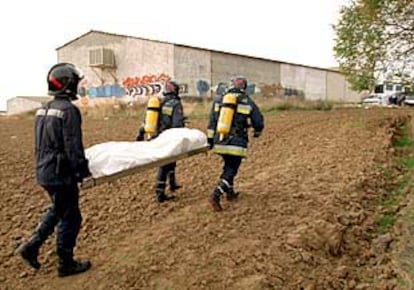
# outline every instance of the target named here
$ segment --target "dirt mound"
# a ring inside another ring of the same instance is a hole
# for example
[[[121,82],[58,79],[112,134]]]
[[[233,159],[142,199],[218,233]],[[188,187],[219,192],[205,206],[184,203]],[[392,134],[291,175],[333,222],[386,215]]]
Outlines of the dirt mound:
[[[378,234],[375,223],[379,209],[378,201],[387,189],[383,173],[393,152],[391,144],[395,129],[407,116],[407,111],[376,109],[372,110],[348,109],[329,112],[293,112],[266,115],[266,130],[262,138],[252,141],[248,158],[243,163],[235,185],[241,192],[241,199],[235,203],[223,203],[224,213],[213,213],[208,206],[206,199],[217,183],[220,173],[221,159],[214,155],[201,155],[179,162],[177,169],[178,179],[185,185],[177,202],[159,205],[154,202],[155,171],[130,177],[117,182],[81,192],[81,206],[84,219],[76,253],[81,257],[91,257],[94,269],[83,275],[62,279],[56,277],[55,267],[57,259],[52,238],[41,250],[42,269],[34,274],[13,254],[16,248],[32,231],[49,202],[45,194],[34,182],[33,119],[0,120],[0,163],[1,167],[0,202],[0,283],[3,289],[392,289],[396,282],[395,274],[386,253],[394,237]],[[84,119],[84,135],[86,146],[110,140],[133,140],[140,120],[110,118],[105,120]],[[204,129],[207,122],[203,120],[191,125]]]

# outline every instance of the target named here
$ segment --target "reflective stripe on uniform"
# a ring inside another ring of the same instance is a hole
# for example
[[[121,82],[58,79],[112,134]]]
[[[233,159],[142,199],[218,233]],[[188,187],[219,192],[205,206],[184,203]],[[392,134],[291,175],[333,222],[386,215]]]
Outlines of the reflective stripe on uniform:
[[[225,154],[244,157],[247,155],[247,149],[243,147],[232,145],[227,145],[215,144],[213,150],[214,153],[221,154]]]
[[[207,137],[209,138],[213,138],[214,136],[215,131],[211,129],[208,129],[207,133]]]
[[[173,109],[172,107],[168,107],[164,106],[163,108],[162,106],[162,114],[170,116],[172,115]]]
[[[239,113],[249,115],[252,109],[253,108],[249,105],[246,105],[238,104],[237,109],[237,113]]]
[[[214,106],[214,111],[217,112],[219,111],[220,107],[221,106],[217,103],[215,103]]]
[[[152,125],[146,124],[144,128],[146,129],[144,129],[146,133],[152,133],[156,131],[157,127],[157,125]]]
[[[222,181],[229,189],[231,187],[229,183],[226,179],[222,179]]]
[[[47,114],[45,109],[41,109],[37,110],[36,115],[37,116],[51,116],[59,118],[63,118],[64,114],[64,112],[58,109],[51,109],[51,108],[47,110]]]

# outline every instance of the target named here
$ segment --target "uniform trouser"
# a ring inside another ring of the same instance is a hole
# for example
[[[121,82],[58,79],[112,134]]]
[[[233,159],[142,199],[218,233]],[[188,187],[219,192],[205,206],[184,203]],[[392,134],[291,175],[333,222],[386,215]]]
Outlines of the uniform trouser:
[[[234,179],[237,174],[242,161],[242,157],[238,156],[228,155],[222,155],[222,156],[224,163],[223,170],[221,175],[221,179],[225,179],[232,187],[234,180]]]
[[[229,194],[229,193],[233,192],[233,189],[234,179],[237,174],[242,161],[242,157],[224,154],[220,156],[222,156],[224,163],[222,174],[221,173],[220,179],[221,179],[213,194],[214,195],[218,197],[225,192]]]
[[[167,164],[163,166],[158,169],[157,180],[157,185],[156,189],[157,193],[164,193],[166,185],[167,177],[168,177],[171,187],[171,184],[175,185],[175,172],[176,162],[172,162],[174,163]]]
[[[59,186],[43,186],[48,193],[52,203],[43,217],[35,232],[34,236],[42,243],[53,233],[55,227],[57,226],[57,251],[60,258],[65,259],[71,259],[73,254],[73,249],[76,244],[76,240],[79,232],[82,219],[79,207],[79,191],[77,183],[73,183],[69,185]]]

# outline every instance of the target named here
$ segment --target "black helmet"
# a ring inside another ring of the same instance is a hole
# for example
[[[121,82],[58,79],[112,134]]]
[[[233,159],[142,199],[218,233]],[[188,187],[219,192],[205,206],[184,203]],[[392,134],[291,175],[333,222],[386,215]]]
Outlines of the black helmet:
[[[230,90],[233,89],[239,90],[243,92],[245,92],[245,91],[247,87],[247,80],[245,77],[241,76],[237,76],[232,78],[231,77],[230,84]]]
[[[48,90],[50,95],[63,95],[71,97],[76,99],[78,85],[80,81],[84,76],[82,72],[74,65],[69,63],[60,63],[53,66],[50,70],[47,76]]]
[[[165,84],[164,90],[163,94],[164,96],[173,94],[174,95],[178,95],[179,93],[179,85],[174,81],[167,81]]]

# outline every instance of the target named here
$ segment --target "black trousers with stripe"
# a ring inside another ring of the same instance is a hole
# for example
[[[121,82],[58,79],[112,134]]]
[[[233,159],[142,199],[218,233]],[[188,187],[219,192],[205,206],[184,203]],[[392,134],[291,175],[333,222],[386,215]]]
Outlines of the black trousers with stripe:
[[[234,178],[235,178],[237,174],[242,161],[242,157],[225,154],[221,155],[222,156],[224,163],[221,176],[219,178],[224,179],[232,186],[234,182]]]

